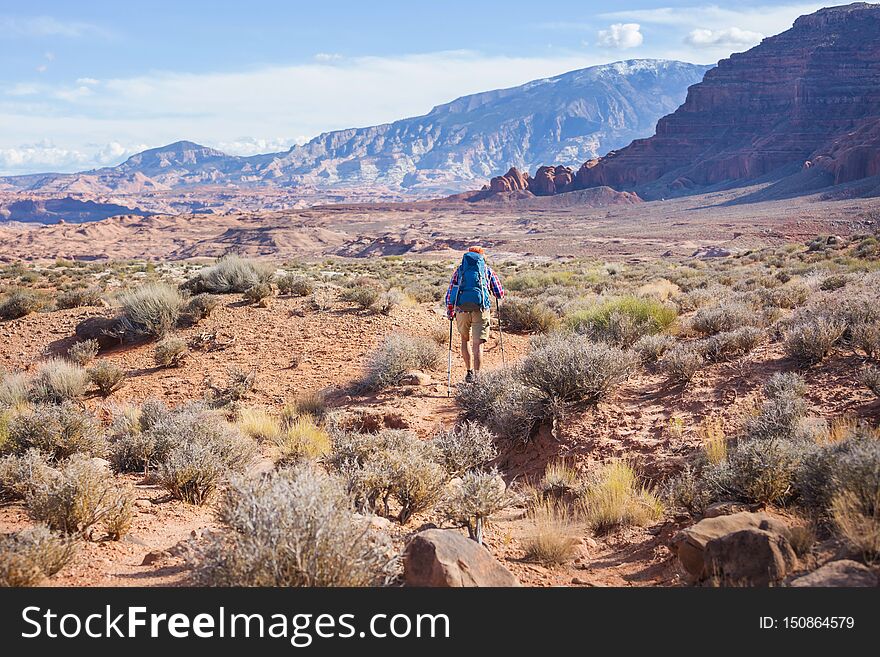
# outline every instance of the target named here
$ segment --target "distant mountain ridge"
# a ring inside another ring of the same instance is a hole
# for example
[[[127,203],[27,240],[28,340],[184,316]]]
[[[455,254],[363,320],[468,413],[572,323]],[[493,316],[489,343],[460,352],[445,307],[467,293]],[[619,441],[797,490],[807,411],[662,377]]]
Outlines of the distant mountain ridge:
[[[422,195],[461,191],[512,166],[528,169],[547,161],[575,165],[625,145],[652,132],[658,118],[675,109],[684,100],[688,87],[701,79],[710,66],[663,60],[631,60],[582,69],[515,87],[468,95],[435,107],[428,114],[381,125],[328,132],[285,152],[244,157],[231,155],[192,142],[181,141],[134,155],[118,166],[70,174],[39,174],[0,178],[0,189],[58,194],[136,194],[141,192],[176,190],[205,185],[228,187],[349,187],[371,185]]]

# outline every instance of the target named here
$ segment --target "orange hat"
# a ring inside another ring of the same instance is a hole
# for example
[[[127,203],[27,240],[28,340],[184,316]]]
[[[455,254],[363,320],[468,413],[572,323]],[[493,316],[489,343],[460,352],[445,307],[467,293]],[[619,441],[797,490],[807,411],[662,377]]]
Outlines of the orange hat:
[[[470,252],[474,252],[479,254],[483,254],[485,252],[484,251],[483,247],[479,246],[472,246],[467,250]]]

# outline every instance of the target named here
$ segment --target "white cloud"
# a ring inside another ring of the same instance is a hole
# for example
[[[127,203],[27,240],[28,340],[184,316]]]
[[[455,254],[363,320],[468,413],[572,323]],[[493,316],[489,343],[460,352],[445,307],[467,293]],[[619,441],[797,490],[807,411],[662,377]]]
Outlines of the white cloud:
[[[230,141],[211,142],[209,145],[226,153],[244,156],[285,151],[294,145],[300,145],[309,140],[304,135],[293,138],[279,137],[265,138],[243,137]]]
[[[819,3],[794,3],[785,5],[756,5],[732,8],[709,4],[686,7],[663,7],[651,9],[624,10],[604,13],[599,16],[604,19],[638,21],[644,24],[663,25],[673,27],[698,28],[716,30],[727,29],[734,25],[743,30],[764,34],[774,34],[787,30],[798,16],[814,12],[824,5]]]
[[[42,64],[35,67],[35,71],[39,73],[44,73],[48,68],[46,65]]]
[[[344,57],[338,53],[325,53],[321,52],[314,55],[314,59],[319,62],[325,62],[341,60]]]
[[[733,46],[731,47],[743,46],[750,47],[760,42],[764,35],[760,33],[741,29],[737,27],[715,30],[703,28],[698,28],[691,31],[685,39],[685,43],[697,47]]]
[[[78,170],[88,169],[117,164],[131,155],[145,149],[147,145],[141,144],[125,146],[117,142],[112,142],[105,144],[89,144],[82,148],[60,146],[47,139],[35,143],[19,145],[11,148],[0,148],[0,174],[5,175],[37,171],[44,172]]]
[[[61,21],[49,16],[37,16],[33,17],[0,17],[0,38],[13,36],[24,37],[61,37],[74,38],[90,36],[107,36],[107,31],[97,25],[78,21]]]
[[[91,86],[96,85],[101,82],[97,79],[88,77],[77,78],[76,83],[78,85],[84,85]]]
[[[640,31],[640,25],[637,23],[617,23],[610,25],[607,29],[598,31],[598,44],[603,47],[619,49],[627,49],[637,47],[642,45],[644,39]]]

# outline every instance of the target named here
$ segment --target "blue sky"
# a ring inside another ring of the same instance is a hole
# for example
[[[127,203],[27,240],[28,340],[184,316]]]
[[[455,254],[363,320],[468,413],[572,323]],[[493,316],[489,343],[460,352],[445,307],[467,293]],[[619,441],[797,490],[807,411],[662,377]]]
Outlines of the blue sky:
[[[55,2],[3,0],[0,9],[0,173],[70,171],[118,163],[134,152],[185,138],[243,155],[285,149],[327,130],[374,124],[428,112],[432,106],[468,93],[509,86],[595,64],[638,57],[654,57],[710,64],[789,27],[796,17],[821,7],[815,3],[743,1],[733,6],[692,1],[636,0],[544,4],[511,0],[500,2],[348,2],[191,1],[134,3],[101,1]]]

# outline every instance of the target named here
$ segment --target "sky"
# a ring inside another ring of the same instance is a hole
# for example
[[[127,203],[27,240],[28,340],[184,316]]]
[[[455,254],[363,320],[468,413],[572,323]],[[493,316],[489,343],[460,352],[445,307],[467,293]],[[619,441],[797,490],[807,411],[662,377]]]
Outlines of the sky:
[[[240,155],[284,150],[328,130],[372,125],[427,113],[432,107],[470,93],[506,87],[592,65],[633,58],[662,58],[711,64],[790,27],[795,17],[821,8],[821,4],[743,0],[736,3],[702,4],[697,0],[623,0],[617,3],[585,1],[542,5],[533,0],[408,2],[219,0],[153,0],[149,2],[1,0],[0,19],[0,174],[82,170],[121,162],[135,152],[186,139]]]

